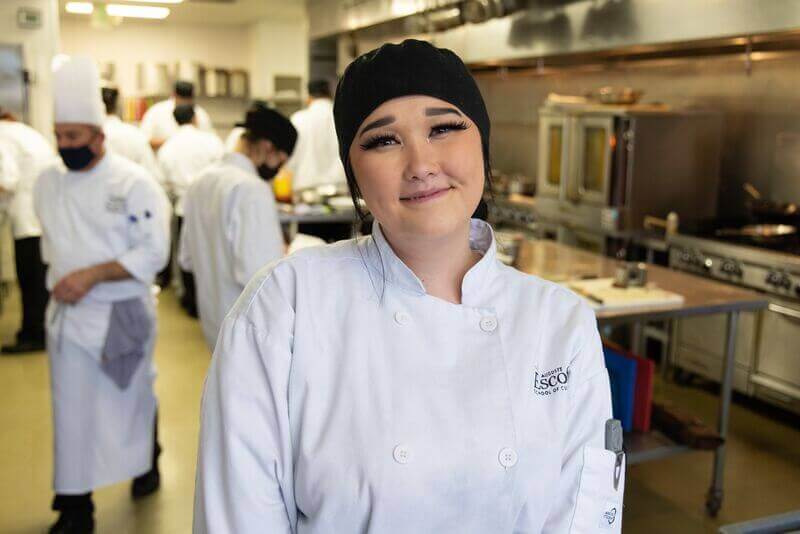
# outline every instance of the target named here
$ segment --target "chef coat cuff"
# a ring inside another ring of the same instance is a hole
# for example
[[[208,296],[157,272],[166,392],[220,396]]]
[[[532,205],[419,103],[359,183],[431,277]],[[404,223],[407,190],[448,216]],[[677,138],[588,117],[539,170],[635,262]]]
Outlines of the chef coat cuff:
[[[156,262],[152,252],[138,249],[133,249],[124,254],[117,260],[132,277],[146,284],[150,284],[153,280],[156,274],[161,269],[157,266],[164,262]]]

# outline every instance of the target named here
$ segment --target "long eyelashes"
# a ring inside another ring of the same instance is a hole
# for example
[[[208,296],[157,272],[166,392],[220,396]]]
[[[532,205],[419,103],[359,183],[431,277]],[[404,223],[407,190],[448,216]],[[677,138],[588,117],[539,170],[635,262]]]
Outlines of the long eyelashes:
[[[391,135],[378,135],[368,139],[364,143],[360,144],[361,150],[368,150],[376,148],[382,146],[387,146],[396,141],[395,137]]]
[[[389,146],[399,142],[396,136],[391,134],[379,134],[367,139],[364,143],[360,144],[361,150],[369,150],[383,146]],[[469,125],[464,121],[454,121],[439,124],[432,126],[430,136],[434,137],[445,134],[451,130],[462,131],[468,129]]]

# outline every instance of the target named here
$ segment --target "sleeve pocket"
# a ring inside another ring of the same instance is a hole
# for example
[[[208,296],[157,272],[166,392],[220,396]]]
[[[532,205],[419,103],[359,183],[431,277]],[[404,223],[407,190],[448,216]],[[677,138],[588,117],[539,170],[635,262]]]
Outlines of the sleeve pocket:
[[[625,478],[625,460],[624,455],[619,470],[619,480],[616,490],[614,485],[617,455],[610,451],[594,447],[584,447],[584,461],[580,478],[575,513],[570,531],[571,534],[578,534],[604,532],[621,533],[623,499]]]

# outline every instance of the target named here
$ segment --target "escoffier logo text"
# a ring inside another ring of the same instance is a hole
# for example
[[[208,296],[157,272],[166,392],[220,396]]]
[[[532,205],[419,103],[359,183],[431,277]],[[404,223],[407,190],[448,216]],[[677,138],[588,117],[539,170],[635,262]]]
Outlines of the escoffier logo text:
[[[533,386],[534,393],[538,395],[551,395],[561,391],[566,391],[570,376],[570,369],[560,366],[545,372],[540,372],[537,368],[534,373]]]

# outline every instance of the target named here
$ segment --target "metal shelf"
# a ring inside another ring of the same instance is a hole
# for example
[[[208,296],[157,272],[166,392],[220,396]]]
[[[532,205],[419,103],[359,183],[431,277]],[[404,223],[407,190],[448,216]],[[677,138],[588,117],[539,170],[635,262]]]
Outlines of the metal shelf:
[[[626,433],[624,437],[624,442],[628,466],[666,458],[695,450],[685,445],[679,444],[658,430],[654,430],[647,433]]]

